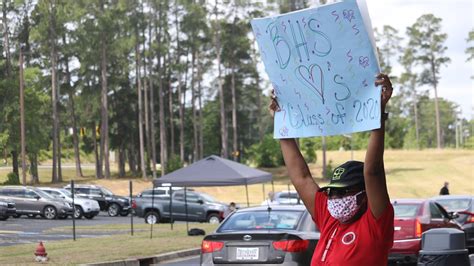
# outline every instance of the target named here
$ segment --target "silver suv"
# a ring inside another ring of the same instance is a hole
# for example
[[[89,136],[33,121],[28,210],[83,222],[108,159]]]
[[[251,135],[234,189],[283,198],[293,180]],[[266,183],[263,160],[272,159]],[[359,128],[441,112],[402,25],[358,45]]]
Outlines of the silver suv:
[[[0,188],[0,199],[15,203],[16,207],[16,216],[17,218],[22,215],[33,216],[40,215],[47,219],[65,218],[69,215],[73,215],[73,210],[72,205],[64,200],[55,198],[52,196],[34,187],[24,186],[4,186]]]

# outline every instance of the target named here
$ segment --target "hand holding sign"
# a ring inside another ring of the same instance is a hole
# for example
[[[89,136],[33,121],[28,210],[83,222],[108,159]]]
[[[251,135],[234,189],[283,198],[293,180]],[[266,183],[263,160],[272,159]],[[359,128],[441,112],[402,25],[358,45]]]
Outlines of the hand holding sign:
[[[303,10],[273,17],[252,20],[252,24],[256,37],[265,67],[278,97],[278,108],[282,111],[275,113],[274,138],[308,137],[313,136],[342,134],[368,130],[380,127],[381,98],[380,91],[372,81],[379,69],[373,46],[365,24],[368,18],[362,17],[356,1],[346,1],[315,8]]]

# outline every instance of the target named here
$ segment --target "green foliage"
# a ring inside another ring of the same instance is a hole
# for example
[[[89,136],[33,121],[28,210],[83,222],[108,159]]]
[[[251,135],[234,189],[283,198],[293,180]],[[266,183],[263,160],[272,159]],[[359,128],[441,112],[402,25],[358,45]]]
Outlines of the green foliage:
[[[250,163],[250,164],[254,165],[258,167],[273,167],[280,166],[284,164],[283,157],[281,153],[280,146],[277,140],[273,139],[273,134],[268,134],[264,136],[262,141],[258,143],[254,144],[247,149],[246,150],[246,158]]]
[[[7,185],[20,185],[20,182],[19,177],[16,173],[12,172],[10,172],[7,176],[7,180],[2,184]]]
[[[173,155],[168,161],[168,162],[166,166],[166,173],[169,173],[179,169],[183,167],[183,164],[178,155]]]
[[[333,161],[331,160],[330,159],[326,166],[326,169],[324,178],[330,180],[332,177],[334,169],[333,165]]]
[[[318,142],[316,138],[304,138],[300,140],[300,149],[305,159],[308,163],[316,163],[317,159],[317,153],[316,155],[317,148],[316,148],[318,144],[316,143]]]

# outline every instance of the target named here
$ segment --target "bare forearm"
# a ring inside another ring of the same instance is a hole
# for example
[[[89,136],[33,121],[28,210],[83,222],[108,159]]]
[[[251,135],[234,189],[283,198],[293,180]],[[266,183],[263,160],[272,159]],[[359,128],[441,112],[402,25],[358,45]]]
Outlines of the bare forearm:
[[[291,181],[310,214],[313,215],[315,203],[315,193],[319,190],[319,186],[314,181],[307,165],[296,143],[295,139],[281,139],[280,144],[284,159]]]
[[[385,127],[385,121],[382,121],[379,129],[372,130],[370,136],[367,150],[366,154],[364,172],[367,177],[367,174],[372,175],[381,175],[384,171],[384,166],[383,162],[384,158],[384,149]]]
[[[299,182],[303,179],[308,178],[312,179],[311,174],[307,165],[300,151],[295,139],[281,139],[280,142],[282,152],[287,170],[292,182]]]

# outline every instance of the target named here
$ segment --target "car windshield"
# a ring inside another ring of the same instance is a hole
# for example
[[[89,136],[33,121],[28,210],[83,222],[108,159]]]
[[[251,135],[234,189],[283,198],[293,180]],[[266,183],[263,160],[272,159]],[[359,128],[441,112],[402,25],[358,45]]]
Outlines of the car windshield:
[[[55,197],[39,189],[35,189],[34,192],[35,192],[40,196],[43,198],[50,199],[54,199],[52,200],[56,199]]]
[[[68,190],[64,189],[60,189],[61,193],[65,195],[67,197],[72,198],[72,193]]]
[[[447,211],[463,211],[469,209],[469,208],[471,204],[471,199],[464,198],[464,199],[458,198],[460,199],[437,199],[436,202],[437,202],[443,206]]]
[[[114,195],[111,191],[107,189],[102,187],[101,189],[104,195],[113,196]]]
[[[234,213],[220,226],[217,232],[245,230],[266,230],[271,229],[278,230],[282,230],[286,229],[295,230],[302,216],[303,211],[275,210],[269,211],[265,210],[259,211],[247,211]]]
[[[419,207],[419,204],[395,204],[393,205],[394,209],[394,216],[397,218],[411,218],[416,217],[417,212]]]
[[[207,202],[217,202],[217,200],[211,196],[207,194],[201,193],[200,194],[200,195],[206,203]]]

